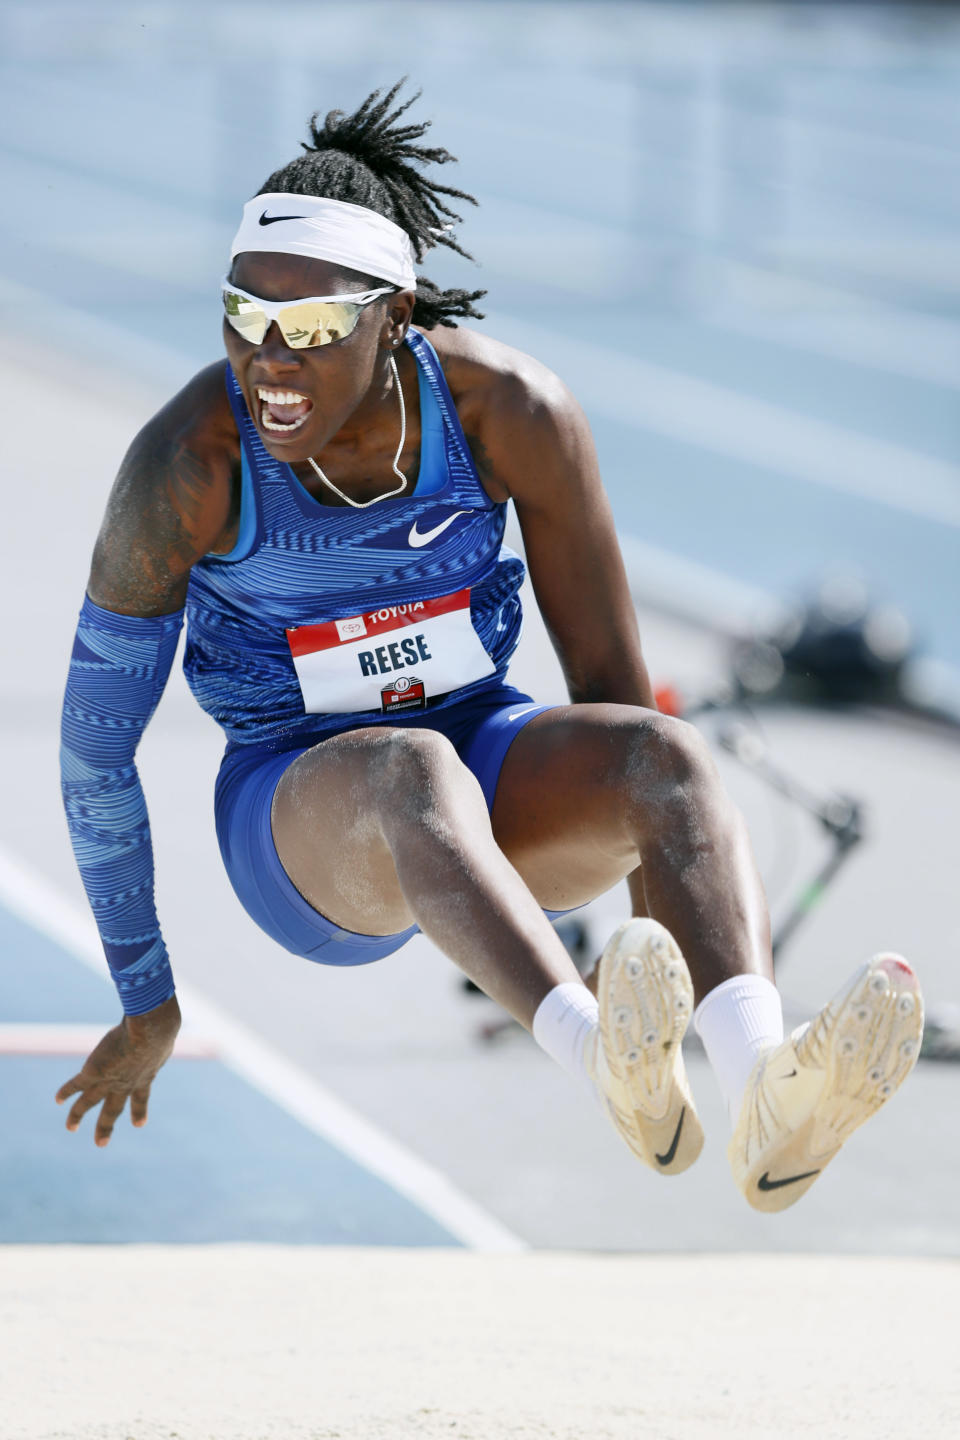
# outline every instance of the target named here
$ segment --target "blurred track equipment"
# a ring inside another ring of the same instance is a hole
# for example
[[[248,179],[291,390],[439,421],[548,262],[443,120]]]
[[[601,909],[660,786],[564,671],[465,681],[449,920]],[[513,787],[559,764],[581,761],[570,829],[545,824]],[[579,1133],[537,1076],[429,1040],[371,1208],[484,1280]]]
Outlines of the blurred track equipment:
[[[808,1024],[795,1030],[785,1042],[761,1056],[749,1082],[728,1155],[736,1184],[752,1207],[765,1212],[784,1210],[803,1195],[852,1133],[885,1103],[910,1073],[919,1054],[923,1028],[923,1005],[918,983],[908,964],[896,955],[878,955],[859,970],[850,983]]]
[[[920,1054],[922,1059],[958,1062],[960,1058],[960,1005],[952,1002],[940,1002],[927,1008]]]
[[[876,704],[960,729],[960,673],[955,666],[917,651],[909,619],[895,605],[872,602],[861,580],[839,576],[823,583],[810,602],[779,610],[778,616],[754,634],[735,641],[731,659],[732,676],[727,700],[785,701],[797,704]],[[679,698],[670,686],[664,686],[661,708],[673,715]]]
[[[831,841],[831,853],[813,876],[802,884],[787,912],[777,925],[772,937],[772,950],[775,959],[782,958],[782,950],[802,923],[819,903],[854,849],[864,838],[862,802],[854,797],[837,792],[823,796],[817,794],[772,761],[766,743],[758,729],[741,720],[730,721],[719,728],[715,735],[716,743],[777,793],[792,802],[815,819]],[[736,704],[731,692],[725,690],[686,706],[678,690],[671,685],[657,687],[656,698],[662,712],[690,720],[704,714],[725,711]],[[747,707],[741,706],[746,715],[752,714]]]
[[[854,577],[835,577],[822,583],[812,601],[787,613],[772,633],[737,643],[732,660],[735,683],[743,695],[756,698],[789,698],[798,702],[896,702],[903,698],[902,679],[913,641],[910,624],[897,607],[872,603],[865,585]]]
[[[803,884],[787,912],[779,922],[772,936],[772,950],[775,959],[782,958],[782,950],[801,924],[818,904],[854,849],[864,839],[862,803],[853,797],[837,793],[820,798],[770,760],[765,743],[760,735],[740,722],[723,727],[717,735],[717,743],[725,750],[782,796],[792,801],[816,819],[832,843],[830,854],[813,876]]]
[[[702,1149],[703,1133],[690,1091],[680,1044],[693,1011],[693,987],[683,956],[667,929],[647,918],[628,921],[613,934],[600,959],[598,993],[601,1026],[588,1040],[587,1067],[594,1077],[602,1103],[613,1124],[634,1154],[660,1174],[673,1175],[690,1167]]]

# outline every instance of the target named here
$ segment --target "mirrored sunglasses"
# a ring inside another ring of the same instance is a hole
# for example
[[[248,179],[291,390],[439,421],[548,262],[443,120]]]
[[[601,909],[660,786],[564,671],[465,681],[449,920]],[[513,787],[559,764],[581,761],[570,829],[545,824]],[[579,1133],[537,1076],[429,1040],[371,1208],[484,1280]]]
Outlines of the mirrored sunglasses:
[[[225,316],[234,330],[246,340],[257,345],[261,344],[272,322],[276,322],[287,345],[292,348],[304,348],[334,343],[348,336],[354,329],[363,308],[379,298],[394,291],[395,287],[389,286],[371,291],[338,296],[312,297],[291,302],[273,303],[244,292],[225,278],[221,284]]]

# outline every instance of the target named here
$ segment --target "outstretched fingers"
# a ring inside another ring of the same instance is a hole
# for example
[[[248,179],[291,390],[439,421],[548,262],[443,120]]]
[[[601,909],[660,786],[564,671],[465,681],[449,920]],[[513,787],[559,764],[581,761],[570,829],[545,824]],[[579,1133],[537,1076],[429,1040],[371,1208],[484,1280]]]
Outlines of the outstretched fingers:
[[[56,1103],[61,1104],[80,1091],[79,1097],[72,1106],[67,1116],[66,1127],[71,1132],[77,1131],[86,1113],[102,1103],[94,1134],[95,1143],[102,1148],[108,1144],[117,1122],[124,1110],[128,1096],[126,1091],[111,1090],[101,1084],[84,1088],[81,1077],[76,1076],[61,1087],[56,1094]],[[147,1123],[150,1086],[146,1085],[130,1092],[130,1119],[134,1126],[141,1127]]]
[[[81,1074],[79,1073],[63,1084],[57,1092],[55,1098],[57,1105],[62,1104],[73,1095],[83,1090],[84,1086],[82,1080]]]
[[[102,1105],[95,1129],[94,1136],[95,1143],[101,1148],[108,1144],[116,1124],[126,1105],[127,1093],[123,1091],[110,1090],[101,1084],[84,1089],[79,1077],[75,1077],[60,1088],[56,1096],[57,1103],[62,1104],[79,1090],[83,1091],[71,1108],[67,1117],[66,1128],[73,1133],[78,1129],[84,1116],[98,1105]],[[139,1089],[131,1094],[131,1119],[133,1124],[140,1126],[146,1123],[149,1087]]]
[[[94,1087],[84,1090],[71,1108],[66,1121],[66,1128],[70,1131],[76,1131],[87,1112],[102,1102],[106,1092],[102,1087]]]
[[[97,1122],[94,1136],[95,1144],[101,1148],[108,1144],[117,1120],[125,1108],[127,1097],[125,1092],[109,1092],[105,1098]]]
[[[131,1123],[137,1127],[141,1127],[147,1123],[148,1113],[148,1104],[151,1086],[147,1085],[132,1091],[130,1098],[130,1113]]]
[[[106,1087],[102,1085],[91,1085],[84,1078],[83,1072],[79,1072],[57,1090],[55,1099],[57,1104],[63,1104],[70,1098],[79,1093],[79,1097],[69,1111],[66,1122],[66,1128],[70,1131],[76,1131],[85,1114],[103,1100],[106,1094]]]

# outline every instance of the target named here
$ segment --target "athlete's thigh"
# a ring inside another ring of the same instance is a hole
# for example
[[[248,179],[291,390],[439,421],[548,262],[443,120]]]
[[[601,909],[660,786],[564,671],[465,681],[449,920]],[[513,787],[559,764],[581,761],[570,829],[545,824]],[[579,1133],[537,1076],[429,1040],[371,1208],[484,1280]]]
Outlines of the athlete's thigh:
[[[272,837],[283,868],[307,903],[336,925],[359,934],[389,935],[407,928],[414,922],[401,890],[391,852],[380,826],[378,804],[391,754],[396,747],[398,731],[385,727],[368,727],[332,737],[298,756],[285,770],[277,786],[271,810]]]
[[[497,843],[518,870],[539,902],[548,909],[569,909],[602,893],[637,867],[639,857],[628,797],[637,779],[631,773],[642,754],[644,729],[657,725],[655,713],[630,706],[607,704],[581,704],[554,708],[535,717],[518,733],[503,762],[492,812],[492,826]]]

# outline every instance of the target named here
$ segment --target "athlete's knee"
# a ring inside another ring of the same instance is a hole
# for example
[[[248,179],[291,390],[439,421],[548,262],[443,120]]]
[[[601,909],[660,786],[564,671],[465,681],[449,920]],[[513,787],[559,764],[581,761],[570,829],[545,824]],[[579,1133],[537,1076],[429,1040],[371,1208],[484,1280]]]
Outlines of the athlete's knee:
[[[385,732],[377,751],[377,765],[386,776],[420,776],[441,771],[459,761],[452,743],[441,733],[429,729],[392,727]]]
[[[464,774],[469,776],[450,741],[440,733],[425,729],[392,728],[376,748],[372,758],[371,771],[375,793],[382,804],[389,806],[400,804],[409,812],[418,812],[441,803],[450,786],[458,782]]]
[[[690,724],[668,716],[644,715],[631,732],[626,763],[626,813],[631,831],[647,843],[663,843],[674,848],[699,850],[701,843],[716,843],[722,835],[724,844],[734,843],[741,821],[724,787],[705,740]]]
[[[706,742],[697,730],[687,722],[668,716],[638,710],[636,720],[627,728],[625,768],[627,779],[645,794],[676,792],[693,796],[719,786],[719,776]]]
[[[744,818],[726,791],[705,739],[689,724],[667,716],[653,716],[635,740],[635,762],[631,794],[633,823],[648,844],[665,846],[676,863],[692,863],[699,855],[714,853],[719,845],[726,851],[748,843]]]

